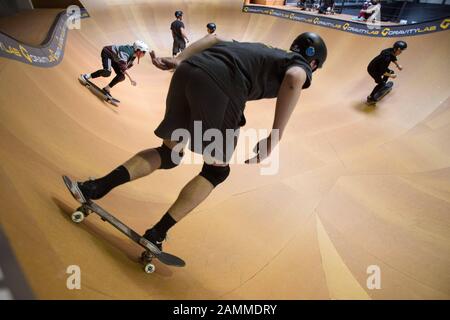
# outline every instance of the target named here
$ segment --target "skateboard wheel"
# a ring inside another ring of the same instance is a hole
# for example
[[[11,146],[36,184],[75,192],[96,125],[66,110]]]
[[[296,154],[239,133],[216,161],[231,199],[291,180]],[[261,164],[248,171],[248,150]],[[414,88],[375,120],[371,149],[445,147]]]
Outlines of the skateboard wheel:
[[[102,217],[101,219],[102,221],[106,221],[106,219]]]
[[[142,252],[141,256],[141,260],[144,262],[150,262],[152,259],[152,255],[147,251],[143,251],[145,252]]]
[[[75,211],[81,212],[83,213],[85,218],[88,217],[89,213],[90,215],[90,212],[86,207],[82,206],[80,207]]]
[[[149,274],[153,273],[156,269],[154,265],[151,263],[147,263],[144,268],[144,271]]]
[[[85,216],[85,214],[81,211],[78,211],[74,212],[71,216],[72,221],[76,223],[80,223],[84,220]]]

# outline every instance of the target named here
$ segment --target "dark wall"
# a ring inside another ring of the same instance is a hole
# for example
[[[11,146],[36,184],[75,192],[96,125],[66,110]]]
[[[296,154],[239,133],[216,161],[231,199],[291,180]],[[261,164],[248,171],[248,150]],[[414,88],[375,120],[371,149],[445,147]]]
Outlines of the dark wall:
[[[438,18],[450,17],[450,5],[425,4],[408,4],[405,8],[401,18],[407,20],[409,24],[414,21],[417,22],[432,20]]]
[[[450,17],[450,5],[416,3],[409,1],[387,0],[382,0],[381,3],[382,7],[381,16],[382,21],[387,21],[398,22],[401,20],[407,20],[407,23],[422,22],[446,17]],[[357,16],[362,6],[362,3],[358,4],[349,4],[347,3],[343,9],[342,13]],[[288,0],[284,3],[291,5],[295,5],[298,0]],[[336,7],[341,8],[343,1],[341,0],[335,0]]]
[[[0,16],[7,16],[12,15],[22,10],[32,9],[32,7],[29,1],[27,0],[0,0]]]
[[[9,3],[6,1],[0,1],[0,17],[2,16],[6,16],[11,15],[17,12],[18,12],[19,9],[17,7],[14,3]]]
[[[71,5],[76,5],[80,7],[83,7],[79,0],[30,0],[32,1],[26,0],[0,0],[0,17],[5,16],[9,16],[14,14],[20,11],[34,8],[62,8],[60,9],[66,8]]]
[[[51,0],[32,0],[32,1],[34,8],[66,8],[71,5],[76,5],[80,7],[83,7],[81,3],[77,0],[57,0],[59,1]]]

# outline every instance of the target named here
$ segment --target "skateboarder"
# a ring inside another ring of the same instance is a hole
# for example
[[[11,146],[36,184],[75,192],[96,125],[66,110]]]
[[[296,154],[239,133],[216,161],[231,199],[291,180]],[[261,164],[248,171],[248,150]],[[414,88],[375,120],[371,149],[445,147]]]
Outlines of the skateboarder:
[[[221,150],[217,150],[212,161],[205,155],[206,149],[212,142],[202,138],[205,130],[214,129],[224,134],[226,129],[238,131],[245,123],[243,112],[247,101],[277,97],[271,134],[257,143],[257,155],[245,163],[257,163],[268,157],[275,146],[281,138],[291,115],[298,102],[301,90],[310,87],[312,79],[312,73],[324,64],[327,54],[327,48],[321,37],[314,33],[307,32],[300,35],[293,41],[289,51],[273,48],[260,43],[243,43],[225,40],[213,35],[204,37],[191,45],[177,57],[160,58],[151,53],[152,61],[155,66],[163,70],[176,69],[171,81],[166,102],[166,109],[164,118],[155,131],[156,135],[162,139],[162,146],[141,151],[117,168],[102,178],[77,183],[81,200],[100,199],[117,186],[148,175],[158,169],[170,169],[179,165],[183,152],[183,146],[178,145],[179,139],[174,136],[181,128],[190,133],[189,149],[204,156],[205,161],[200,173],[184,186],[176,200],[157,224],[145,232],[144,237],[160,248],[168,230],[206,199],[213,189],[226,180],[230,172],[229,160],[236,146],[237,136],[225,141]],[[202,125],[200,134],[194,131],[195,121],[200,121]]]
[[[103,68],[98,70],[93,73],[80,75],[79,80],[84,84],[86,84],[86,80],[93,79],[100,77],[109,77],[111,74],[111,68],[115,71],[116,75],[110,83],[105,87],[102,90],[107,97],[111,97],[110,89],[120,82],[125,80],[125,76],[127,76],[134,87],[137,83],[131,77],[127,71],[129,69],[133,66],[134,61],[137,57],[139,65],[140,58],[144,57],[145,53],[149,51],[149,48],[146,43],[140,40],[136,40],[132,45],[114,45],[106,46],[102,49],[101,54],[102,64]]]
[[[206,26],[208,35],[209,34],[214,34],[216,30],[216,24],[212,22],[208,23]]]
[[[175,13],[176,20],[172,22],[171,27],[172,34],[173,40],[173,45],[172,54],[174,58],[178,53],[183,51],[186,47],[186,43],[190,42],[189,41],[186,32],[184,23],[182,22],[183,16],[183,12],[178,10]]]
[[[369,63],[367,70],[370,76],[374,79],[377,84],[371,93],[367,98],[367,102],[371,103],[375,102],[374,96],[378,91],[383,89],[387,82],[389,78],[396,78],[394,71],[388,68],[392,61],[400,71],[403,69],[402,66],[397,63],[397,58],[407,47],[407,43],[403,41],[398,41],[394,43],[393,47],[384,50]]]

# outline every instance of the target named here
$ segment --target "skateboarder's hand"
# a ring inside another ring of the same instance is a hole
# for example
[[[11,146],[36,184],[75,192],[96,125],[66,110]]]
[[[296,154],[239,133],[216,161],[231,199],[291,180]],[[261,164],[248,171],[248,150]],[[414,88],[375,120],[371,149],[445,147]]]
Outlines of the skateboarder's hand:
[[[256,156],[252,158],[245,161],[246,164],[250,164],[259,163],[265,159],[269,156],[273,148],[270,136],[267,138],[265,138],[259,141],[256,145],[253,150],[256,154]]]
[[[136,86],[137,84],[137,82],[133,80],[130,80],[132,86]]]
[[[398,68],[401,72],[403,69],[404,68],[400,65],[398,65]]]
[[[153,50],[150,54],[152,61],[153,64],[158,68],[162,70],[168,70],[176,68],[178,64],[178,62],[176,59],[168,57],[163,58],[159,57],[156,57],[156,56]]]

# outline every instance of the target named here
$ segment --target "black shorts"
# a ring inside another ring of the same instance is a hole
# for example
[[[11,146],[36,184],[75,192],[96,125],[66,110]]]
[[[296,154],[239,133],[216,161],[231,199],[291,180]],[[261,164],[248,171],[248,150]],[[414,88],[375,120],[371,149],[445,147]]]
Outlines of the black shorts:
[[[221,90],[215,82],[206,72],[199,68],[186,62],[179,65],[174,74],[171,81],[167,97],[165,114],[164,118],[154,133],[160,138],[175,141],[181,140],[171,135],[177,129],[186,129],[190,136],[190,140],[188,145],[189,149],[196,153],[203,154],[204,149],[212,142],[203,140],[205,131],[209,129],[216,129],[215,132],[220,132],[223,138],[221,150],[213,155],[215,159],[226,162],[230,159],[236,146],[240,126],[245,125],[245,119],[243,115],[244,106],[237,107],[233,104],[228,96]],[[228,131],[228,139],[226,139],[227,129],[233,129]],[[231,133],[236,136],[230,139]]]
[[[369,67],[368,66],[367,72],[368,70],[369,75],[373,78],[376,83],[379,84],[385,83],[388,79],[388,77],[384,76],[384,74],[385,72],[394,73],[394,71],[390,69],[388,69],[384,72],[381,74],[375,70],[374,70]]]
[[[121,75],[123,74],[122,70],[120,68],[119,64],[114,61],[111,55],[107,49],[105,47],[101,52],[102,65],[104,70],[106,70],[111,71],[111,67],[115,72],[116,74]]]
[[[186,47],[186,42],[183,40],[176,38],[175,38],[173,43],[173,47],[172,52],[174,56],[178,54],[179,52],[183,51]]]

